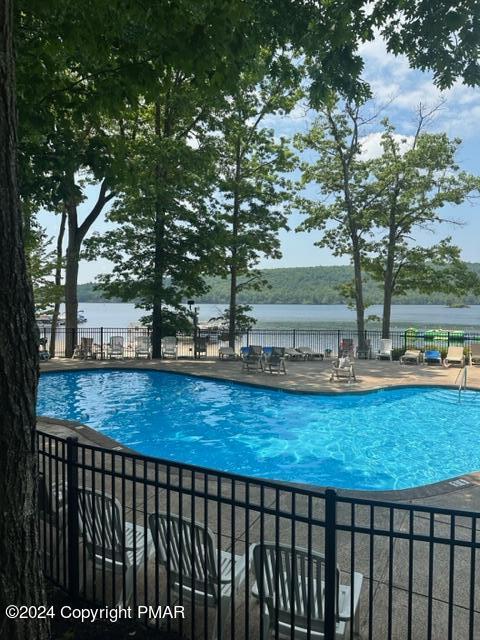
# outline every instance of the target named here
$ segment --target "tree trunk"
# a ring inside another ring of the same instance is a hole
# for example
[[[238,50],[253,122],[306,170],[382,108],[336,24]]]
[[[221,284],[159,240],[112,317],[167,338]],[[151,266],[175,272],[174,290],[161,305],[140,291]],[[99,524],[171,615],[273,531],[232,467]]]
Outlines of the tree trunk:
[[[390,212],[389,221],[389,236],[387,254],[384,277],[384,294],[383,307],[382,330],[382,338],[390,338],[390,330],[391,308],[394,284],[394,274],[397,230],[395,213],[394,210]]]
[[[232,229],[231,261],[230,276],[231,274],[230,289],[229,316],[229,346],[235,349],[236,327],[236,316],[237,288],[238,284],[237,279],[238,272],[237,257],[237,248],[239,227],[240,203],[239,189],[241,176],[241,147],[240,140],[237,140],[236,150],[235,183],[233,198]]]
[[[161,195],[160,191],[162,178],[162,168],[158,162],[155,168],[156,190],[155,215],[154,229],[155,241],[154,272],[153,308],[152,315],[152,358],[161,358],[161,345],[163,334],[163,314],[162,310],[163,294],[164,264],[165,217],[164,208],[161,199]],[[159,140],[162,136],[161,115],[161,106],[158,101],[155,106],[155,133]]]
[[[387,283],[387,280],[385,280],[384,288],[383,307],[382,330],[382,338],[389,338],[390,336],[391,307],[392,303],[392,296],[393,294],[391,280]]]
[[[354,240],[353,245],[353,253],[352,251],[354,267],[354,283],[356,307],[356,319],[358,339],[358,346],[359,350],[365,350],[366,346],[365,341],[365,321],[364,316],[365,310],[363,296],[363,287],[362,278],[361,259],[360,252],[357,244]]]
[[[60,292],[63,251],[63,243],[66,221],[66,210],[62,211],[59,233],[57,240],[56,255],[55,281],[55,285],[57,292],[52,317],[49,352],[51,358],[55,357],[56,345],[56,333],[57,329],[61,297]]]
[[[12,640],[45,640],[48,636],[48,625],[45,620],[9,619],[3,614],[8,604],[39,606],[46,603],[38,551],[37,470],[35,423],[36,392],[38,373],[38,333],[34,313],[33,296],[25,262],[17,182],[17,132],[14,73],[14,57],[12,40],[13,14],[11,0],[0,0],[0,261],[0,532],[0,637]]]
[[[79,263],[80,257],[80,242],[78,237],[77,214],[77,210],[76,205],[70,204],[68,208],[68,245],[66,255],[65,284],[65,357],[72,357],[74,349],[77,344],[78,322],[78,296],[77,292]]]

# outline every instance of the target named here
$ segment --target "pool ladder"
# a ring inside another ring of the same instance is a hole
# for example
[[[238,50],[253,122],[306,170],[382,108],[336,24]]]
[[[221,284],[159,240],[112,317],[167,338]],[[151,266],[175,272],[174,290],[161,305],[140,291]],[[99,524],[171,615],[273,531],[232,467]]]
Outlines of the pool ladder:
[[[459,372],[456,379],[455,384],[459,383],[458,384],[458,391],[459,395],[458,398],[460,402],[461,400],[461,395],[462,391],[467,389],[467,376],[468,366],[465,365]]]

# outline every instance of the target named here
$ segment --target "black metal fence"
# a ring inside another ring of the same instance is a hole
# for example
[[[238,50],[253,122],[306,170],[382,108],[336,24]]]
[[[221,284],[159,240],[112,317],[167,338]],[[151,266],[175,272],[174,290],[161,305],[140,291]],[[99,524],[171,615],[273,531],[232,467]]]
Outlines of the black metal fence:
[[[338,637],[389,640],[473,640],[480,637],[480,582],[478,521],[480,513],[352,497],[329,490],[316,490],[221,472],[99,447],[38,433],[38,449],[42,491],[40,528],[44,570],[49,579],[73,595],[104,606],[130,607],[131,616],[146,625],[177,632],[186,638],[264,639],[274,637],[334,640]]]
[[[241,347],[251,345],[291,347],[307,347],[321,353],[328,353],[335,357],[345,343],[351,343],[355,352],[360,342],[357,331],[346,329],[331,330],[315,329],[252,329],[239,336],[236,341],[236,349],[238,353]],[[80,346],[83,337],[92,340],[92,357],[103,359],[114,357],[123,357],[127,358],[144,357],[143,352],[138,350],[139,339],[152,336],[149,327],[119,328],[100,328],[78,327],[75,335],[63,326],[57,330],[55,356],[64,357],[66,343]],[[421,349],[434,348],[445,350],[451,345],[462,345],[466,348],[473,343],[480,342],[480,332],[464,331],[423,331],[413,332],[408,330],[391,332],[390,337],[393,343],[394,356],[398,357],[407,347],[415,347]],[[178,358],[211,357],[218,357],[219,348],[228,345],[228,335],[223,331],[201,329],[195,335],[177,334],[177,354]],[[374,357],[379,350],[382,332],[367,330],[364,335],[364,341],[368,346],[365,357]],[[121,338],[122,348],[121,355],[117,352],[112,354],[112,346],[117,338]],[[49,341],[49,328],[40,328],[41,337]],[[200,341],[205,348],[200,350],[196,349]]]

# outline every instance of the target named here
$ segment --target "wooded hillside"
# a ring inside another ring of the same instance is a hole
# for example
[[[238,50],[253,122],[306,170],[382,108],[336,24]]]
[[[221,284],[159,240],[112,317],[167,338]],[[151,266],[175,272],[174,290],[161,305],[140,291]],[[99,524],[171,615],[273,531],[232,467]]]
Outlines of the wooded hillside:
[[[348,266],[319,266],[311,267],[282,268],[263,270],[262,274],[270,286],[258,291],[239,292],[239,302],[257,304],[346,304],[339,288],[352,279],[352,268]],[[468,295],[463,297],[434,293],[428,296],[413,292],[394,301],[398,304],[446,304],[455,303],[480,304],[480,297],[473,295]],[[196,299],[197,302],[222,304],[228,301],[228,282],[220,278],[209,278],[210,292]],[[79,285],[78,292],[80,302],[100,302],[106,300],[101,291],[94,289],[94,283]],[[370,304],[379,304],[383,301],[380,287],[367,276],[365,280],[365,299]],[[480,263],[472,263],[468,266],[480,276]]]

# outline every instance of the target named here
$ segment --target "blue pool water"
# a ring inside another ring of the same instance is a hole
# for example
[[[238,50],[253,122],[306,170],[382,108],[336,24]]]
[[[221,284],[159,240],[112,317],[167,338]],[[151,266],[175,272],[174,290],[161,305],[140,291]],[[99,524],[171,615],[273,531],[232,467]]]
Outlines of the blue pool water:
[[[39,415],[80,421],[144,454],[252,476],[357,489],[396,489],[418,486],[480,469],[480,392],[467,391],[459,404],[457,390],[414,387],[340,396],[297,394],[199,378],[153,371],[110,370],[41,374],[38,407]]]

